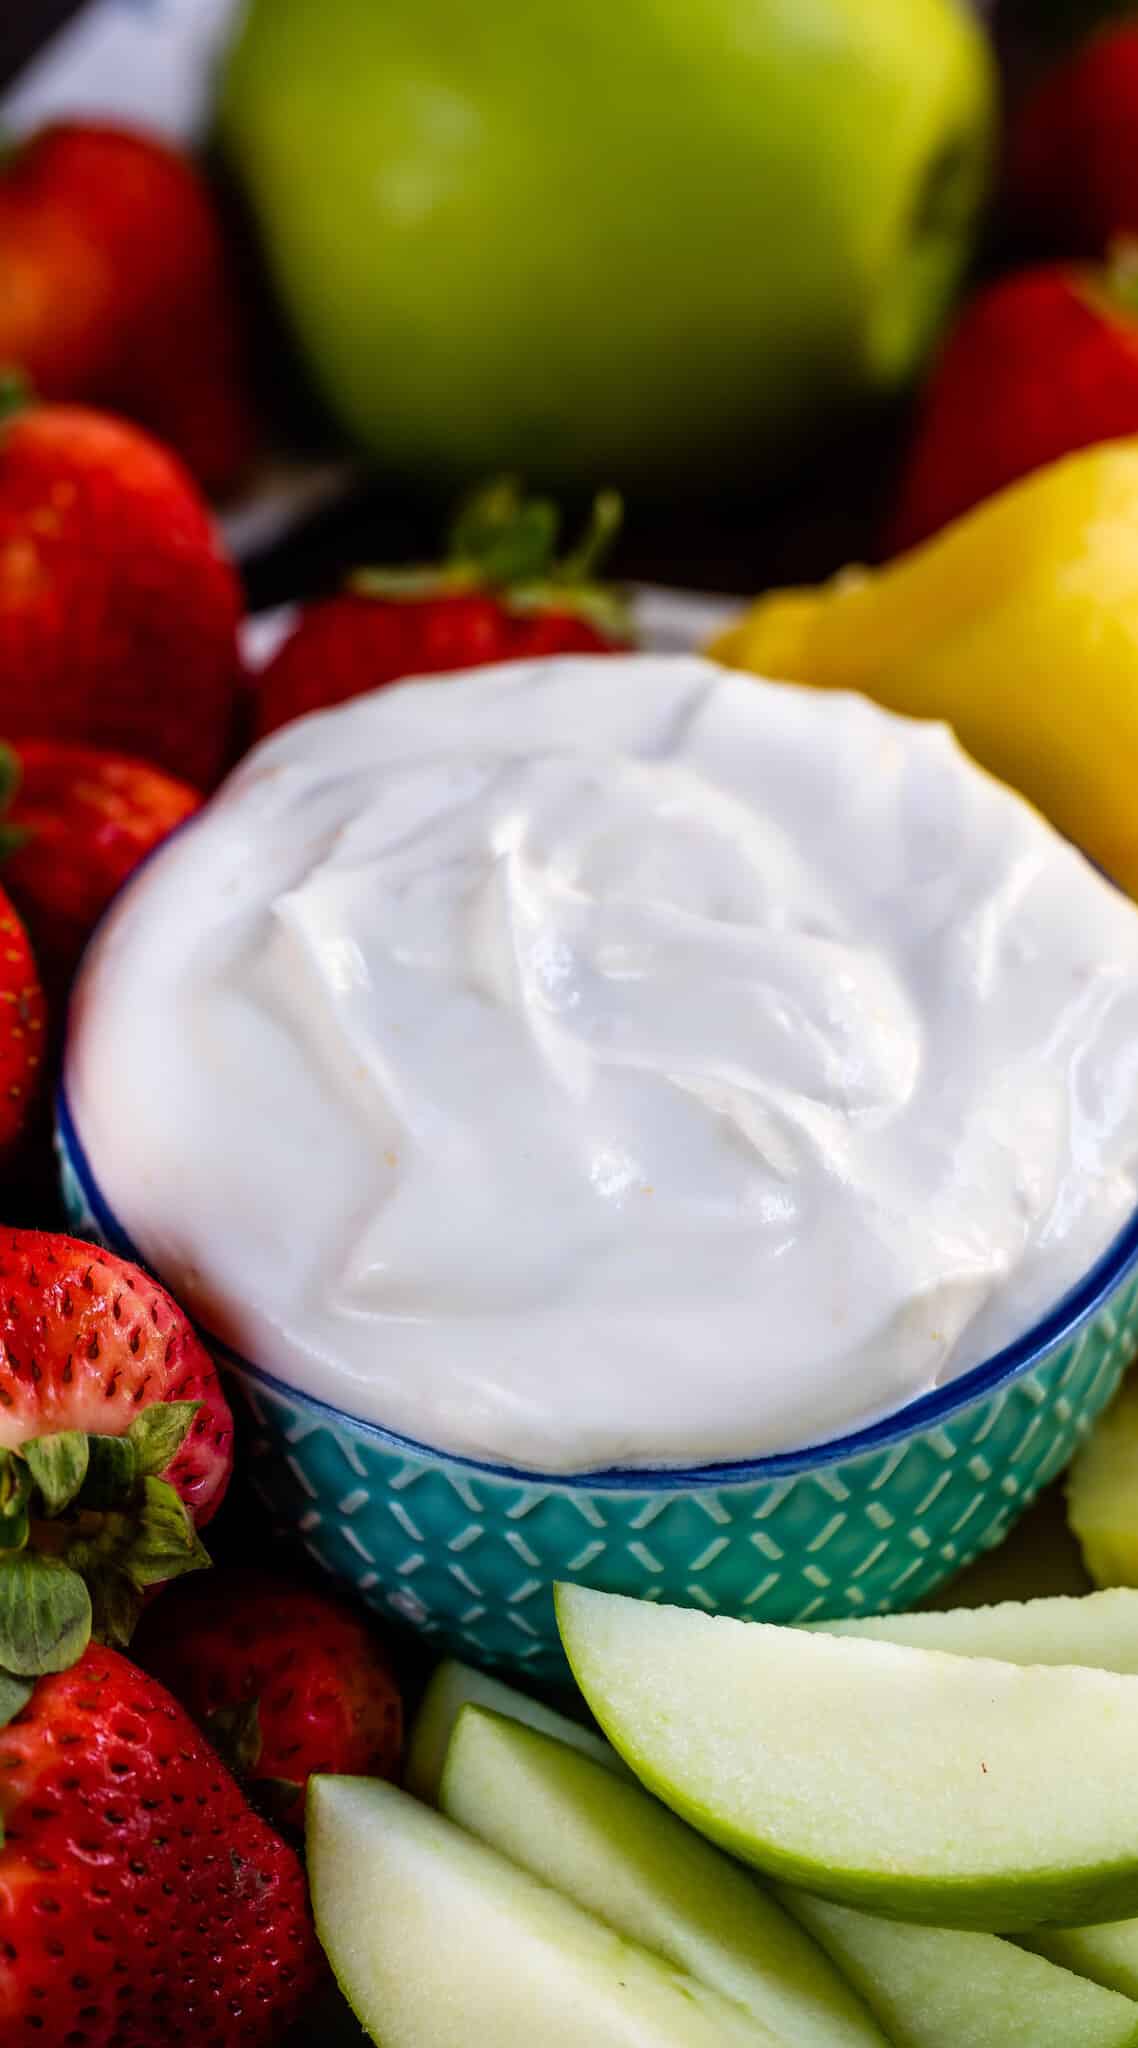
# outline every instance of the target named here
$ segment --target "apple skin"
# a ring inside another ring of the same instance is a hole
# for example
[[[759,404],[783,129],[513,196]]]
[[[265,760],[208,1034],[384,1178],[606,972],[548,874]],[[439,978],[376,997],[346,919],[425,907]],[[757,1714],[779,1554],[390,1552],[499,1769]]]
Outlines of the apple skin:
[[[252,0],[224,69],[221,138],[258,222],[271,276],[322,394],[351,436],[385,466],[418,475],[465,476],[511,466],[552,479],[682,487],[783,462],[826,414],[905,383],[935,338],[966,260],[992,157],[995,90],[987,42],[961,0],[956,0],[563,0]]]
[[[885,1918],[996,1934],[1122,1919],[1138,1913],[1138,1678],[1085,1668],[1032,1666],[717,1617],[561,1583],[555,1595],[563,1646],[585,1698],[604,1731],[647,1788],[710,1839],[775,1880]]]

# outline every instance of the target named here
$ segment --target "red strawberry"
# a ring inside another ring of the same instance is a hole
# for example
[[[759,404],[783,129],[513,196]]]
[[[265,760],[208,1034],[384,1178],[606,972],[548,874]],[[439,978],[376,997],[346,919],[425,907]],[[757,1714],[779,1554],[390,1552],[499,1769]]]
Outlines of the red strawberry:
[[[904,550],[1026,472],[1097,441],[1138,433],[1138,284],[1126,265],[1097,270],[1045,265],[1014,273],[979,292],[964,311],[935,366],[923,396],[889,535],[890,552]]]
[[[632,637],[617,593],[590,580],[620,521],[620,501],[605,493],[596,501],[591,526],[579,548],[559,565],[554,559],[559,523],[555,507],[545,499],[524,501],[511,481],[493,485],[467,504],[453,530],[448,558],[440,567],[358,572],[347,592],[305,608],[299,623],[263,673],[256,697],[255,728],[259,737],[302,714],[337,704],[403,677],[456,670],[499,661],[559,653],[619,651]]]
[[[93,403],[136,420],[176,450],[206,490],[228,490],[249,466],[256,440],[244,330],[230,259],[210,193],[191,161],[155,138],[105,125],[69,123],[50,126],[8,155],[0,172],[0,361],[17,365],[45,398]]]
[[[232,1419],[214,1364],[186,1317],[162,1287],[139,1268],[95,1245],[54,1232],[12,1229],[0,1233],[0,1448],[17,1451],[33,1438],[62,1431],[80,1431],[117,1437],[158,1404],[193,1402],[200,1406],[184,1441],[161,1472],[181,1498],[197,1526],[204,1526],[220,1506],[233,1464]]]
[[[0,888],[0,1156],[10,1151],[26,1130],[41,1076],[44,1054],[46,1012],[43,994],[28,936],[5,891]]]
[[[6,2048],[176,2048],[273,2048],[298,2016],[323,1973],[297,1856],[251,1808],[204,1738],[169,1694],[114,1651],[94,1645],[70,1671],[40,1680],[29,1700],[0,1731],[0,2036]]]
[[[179,1585],[148,1620],[136,1645],[139,1659],[174,1694],[218,1745],[244,1781],[271,1793],[274,1813],[299,1815],[301,1795],[311,1772],[393,1777],[400,1761],[403,1710],[391,1668],[375,1636],[350,1606],[328,1592],[250,1569],[231,1569]]]
[[[219,777],[230,745],[239,670],[235,631],[241,607],[238,586],[199,494],[176,458],[136,429],[106,415],[66,406],[16,406],[0,424],[0,730],[9,740],[31,736],[94,744],[143,756],[204,787]]]
[[[27,740],[14,750],[0,746],[0,851],[5,839],[13,846],[4,861],[3,878],[33,934],[38,962],[53,995],[62,999],[90,933],[117,890],[146,855],[201,804],[200,793],[149,764],[126,756],[48,740]],[[4,810],[5,786],[13,792]]]
[[[91,1245],[54,1233],[11,1229],[0,1234],[0,1672],[28,1679],[66,1668],[81,1655],[92,1631],[117,1644],[127,1642],[148,1589],[208,1562],[195,1533],[220,1506],[233,1463],[232,1419],[213,1364],[189,1323],[167,1294],[141,1270]]]
[[[1009,207],[1016,224],[1053,249],[1072,254],[1102,255],[1117,235],[1138,235],[1138,22],[1126,21],[1101,30],[1042,77],[1009,126],[1007,179]]]

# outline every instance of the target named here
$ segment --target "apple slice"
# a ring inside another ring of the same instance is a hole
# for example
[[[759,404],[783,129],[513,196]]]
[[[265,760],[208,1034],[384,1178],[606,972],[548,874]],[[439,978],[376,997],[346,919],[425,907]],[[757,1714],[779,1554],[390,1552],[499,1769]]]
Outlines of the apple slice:
[[[802,1894],[785,1894],[788,1904],[866,2000],[897,2048],[1056,2048],[1135,2048],[1138,2043],[1138,2005],[993,1935],[902,1925]]]
[[[1138,1674],[1138,1591],[1121,1588],[1082,1596],[1062,1596],[1003,1602],[991,1606],[809,1623],[810,1632],[875,1640],[961,1655],[987,1657],[1013,1664],[1077,1665],[1129,1675]]]
[[[404,1774],[405,1787],[428,1804],[436,1804],[446,1754],[458,1716],[467,1704],[482,1706],[495,1713],[547,1733],[624,1778],[628,1776],[626,1767],[608,1743],[597,1733],[492,1676],[452,1659],[439,1664],[429,1681],[411,1731]]]
[[[459,1718],[446,1761],[439,1798],[448,1817],[612,1926],[741,2006],[795,2048],[883,2048],[883,2034],[822,1952],[749,1875],[694,1833],[632,1781],[617,1782],[598,1764],[545,1735],[469,1705]]]
[[[1056,1928],[1038,1929],[1015,1937],[1020,1946],[1047,1958],[1069,1970],[1138,2001],[1138,1918],[1076,1928]]]
[[[1138,1678],[1073,1667],[1018,1667],[1004,1662],[723,1618],[563,1585],[557,1591],[562,1640],[585,1697],[605,1731],[647,1786],[704,1833],[778,1879],[891,1917],[999,1932],[1050,1923],[1079,1925],[1138,1912]]]
[[[361,2024],[385,2048],[582,2048],[787,2048],[740,2008],[635,1945],[400,1790],[380,1781],[323,1775],[310,1781],[307,1823],[308,1868],[317,1930],[338,1981]]]
[[[1138,1586],[1138,1372],[1130,1372],[1110,1407],[1103,1414],[1069,1470],[1066,1486],[1069,1524],[1080,1544],[1087,1573],[1100,1586]]]

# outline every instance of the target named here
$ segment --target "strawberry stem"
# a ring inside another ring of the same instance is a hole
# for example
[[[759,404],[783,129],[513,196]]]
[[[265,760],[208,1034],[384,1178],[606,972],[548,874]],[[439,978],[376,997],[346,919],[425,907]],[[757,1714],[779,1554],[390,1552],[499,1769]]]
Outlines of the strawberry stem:
[[[584,532],[576,547],[553,568],[551,580],[558,584],[575,585],[587,584],[594,581],[622,526],[624,513],[623,501],[619,493],[611,489],[600,492],[595,496]]]
[[[501,593],[512,608],[531,610],[556,602],[559,609],[575,609],[587,616],[610,611],[619,601],[596,584],[597,573],[623,522],[623,502],[617,491],[605,490],[595,496],[581,540],[560,562],[555,555],[562,522],[557,505],[550,498],[525,496],[518,478],[505,475],[479,488],[460,504],[450,530],[448,552],[443,563],[361,568],[349,578],[347,587],[361,595],[385,601],[425,601],[475,591]]]
[[[262,1739],[258,1701],[254,1699],[228,1706],[218,1707],[207,1715],[203,1730],[227,1767],[236,1778],[242,1780],[256,1770],[262,1753]]]
[[[22,778],[22,763],[16,750],[6,742],[0,741],[0,811],[6,810],[17,794]]]
[[[1138,239],[1130,235],[1121,235],[1111,241],[1105,265],[1106,287],[1110,298],[1132,315],[1138,313]]]
[[[496,589],[547,576],[552,569],[561,521],[556,503],[546,498],[525,498],[518,478],[504,476],[477,490],[461,504],[451,528],[448,561],[468,568],[482,587]]]
[[[0,368],[0,426],[6,424],[31,404],[32,390],[28,379],[18,367],[13,365]]]
[[[6,814],[17,796],[22,779],[22,764],[18,753],[5,742],[0,741],[0,863],[26,843],[31,835],[27,827],[11,822]]]

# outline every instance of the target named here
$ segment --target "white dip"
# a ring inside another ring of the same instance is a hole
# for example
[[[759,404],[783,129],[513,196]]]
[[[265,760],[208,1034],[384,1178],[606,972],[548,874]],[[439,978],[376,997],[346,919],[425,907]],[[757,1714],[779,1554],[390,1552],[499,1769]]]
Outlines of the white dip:
[[[944,728],[893,717],[861,699],[757,682],[692,659],[626,658],[527,663],[393,688],[282,730],[249,757],[206,812],[148,865],[104,924],[80,983],[66,1067],[70,1107],[102,1193],[147,1260],[208,1327],[286,1382],[422,1443],[549,1472],[729,1459],[820,1441],[890,1410],[972,1366],[1031,1326],[1109,1244],[1138,1202],[1138,913],[1025,804],[971,765]]]

